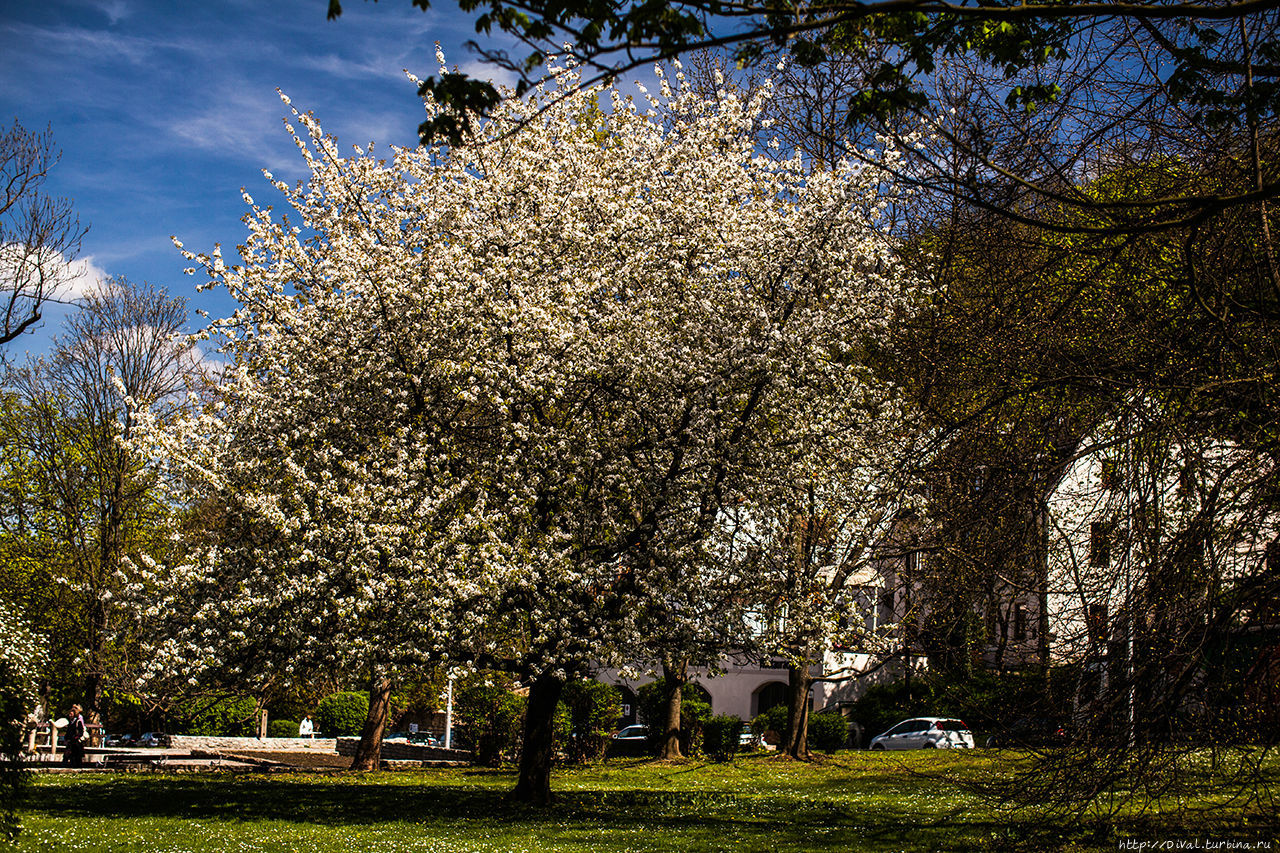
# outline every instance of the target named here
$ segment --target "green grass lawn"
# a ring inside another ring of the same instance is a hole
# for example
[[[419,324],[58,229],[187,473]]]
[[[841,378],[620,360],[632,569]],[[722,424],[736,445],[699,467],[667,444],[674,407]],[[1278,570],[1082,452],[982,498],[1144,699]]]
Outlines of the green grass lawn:
[[[1000,849],[1019,841],[1031,849],[1117,850],[1117,839],[1274,839],[1276,815],[1256,806],[1231,807],[1232,791],[1206,790],[1194,805],[1213,807],[1190,818],[1157,808],[1108,817],[1058,821],[1028,812],[1003,814],[962,784],[1007,775],[1011,754],[991,752],[923,752],[892,754],[849,752],[808,765],[765,756],[744,757],[731,764],[668,764],[631,760],[559,771],[552,781],[558,802],[547,810],[508,805],[503,796],[515,782],[511,771],[433,770],[361,774],[100,774],[36,776],[25,803],[22,851],[585,851],[750,850],[931,851]]]

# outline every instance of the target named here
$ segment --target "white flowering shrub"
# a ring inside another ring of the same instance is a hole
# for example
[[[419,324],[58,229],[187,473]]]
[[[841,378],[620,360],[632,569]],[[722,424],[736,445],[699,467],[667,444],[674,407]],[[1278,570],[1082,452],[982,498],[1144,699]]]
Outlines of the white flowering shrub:
[[[643,643],[636,626],[646,601],[676,599],[698,580],[672,568],[707,559],[728,507],[751,497],[782,455],[813,453],[873,395],[852,355],[861,341],[882,335],[911,298],[916,284],[896,263],[881,222],[889,187],[883,170],[849,164],[821,174],[759,155],[753,138],[763,99],[705,98],[683,89],[631,99],[612,89],[578,90],[574,69],[561,69],[552,88],[505,102],[477,135],[458,147],[342,152],[311,116],[294,111],[291,129],[311,177],[296,186],[274,181],[290,209],[287,217],[252,202],[240,263],[227,263],[219,252],[187,256],[241,305],[207,330],[232,362],[220,386],[208,389],[200,415],[151,430],[150,440],[222,516],[217,536],[182,568],[155,613],[180,615],[155,659],[158,669],[191,674],[209,666],[244,676],[274,667],[296,676],[318,666],[393,665],[456,657],[513,670],[522,679],[563,676],[591,661],[621,659]]]
[[[46,658],[46,644],[43,637],[31,630],[29,623],[6,602],[0,598],[0,761],[0,837],[9,841],[15,840],[21,828],[14,811],[26,777],[19,763],[28,716],[38,704],[38,690],[42,667]]]

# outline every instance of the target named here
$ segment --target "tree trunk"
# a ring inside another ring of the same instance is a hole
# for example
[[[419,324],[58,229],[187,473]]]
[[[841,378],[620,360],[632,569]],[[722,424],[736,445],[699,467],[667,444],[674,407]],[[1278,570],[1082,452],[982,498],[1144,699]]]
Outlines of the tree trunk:
[[[124,549],[124,519],[123,515],[124,489],[124,472],[128,462],[127,452],[119,448],[107,456],[113,466],[109,491],[101,514],[99,532],[99,561],[89,594],[94,597],[89,607],[89,630],[88,669],[83,706],[87,718],[100,719],[105,672],[104,651],[110,631],[109,601],[101,592],[111,586],[111,579],[121,568]],[[128,435],[128,421],[126,421],[126,439]],[[114,446],[114,434],[110,446]]]
[[[810,754],[807,744],[807,729],[809,710],[809,692],[812,682],[807,661],[802,661],[799,665],[793,664],[788,667],[788,694],[789,698],[788,721],[784,747],[785,753],[794,759],[809,760]]]
[[[508,796],[512,801],[542,806],[551,804],[550,777],[553,753],[554,721],[556,707],[564,685],[564,680],[548,673],[536,678],[530,688],[526,711],[517,785]]]
[[[100,718],[103,689],[103,678],[100,672],[94,669],[86,676],[83,699],[81,703],[87,719],[91,717]],[[100,651],[96,652],[90,649],[90,665],[94,667],[101,658]]]
[[[663,664],[664,690],[664,715],[663,726],[659,738],[659,747],[657,758],[665,760],[683,759],[680,742],[683,688],[687,682],[687,658],[665,660]]]
[[[1048,674],[1051,660],[1049,599],[1048,588],[1048,560],[1049,538],[1048,510],[1043,500],[1039,500],[1034,516],[1035,544],[1035,557],[1038,614],[1038,659],[1045,683],[1044,699],[1049,700],[1048,683]]]
[[[357,750],[351,766],[351,770],[370,771],[379,769],[382,740],[389,710],[392,685],[389,675],[375,667],[370,680],[370,699],[368,713]]]

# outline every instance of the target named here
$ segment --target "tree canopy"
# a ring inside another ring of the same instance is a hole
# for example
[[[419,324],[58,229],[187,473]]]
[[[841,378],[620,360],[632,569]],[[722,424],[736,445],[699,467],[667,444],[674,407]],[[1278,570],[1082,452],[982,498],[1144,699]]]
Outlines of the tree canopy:
[[[1275,197],[1280,181],[1271,163],[1248,154],[1249,141],[1272,124],[1280,104],[1280,50],[1275,3],[1261,1],[1127,3],[893,0],[796,5],[708,0],[675,3],[517,2],[459,0],[462,11],[476,13],[476,33],[500,31],[529,48],[518,57],[471,42],[483,58],[518,75],[517,96],[538,82],[544,57],[568,52],[586,71],[587,82],[606,81],[647,64],[699,50],[724,50],[738,67],[790,63],[829,77],[836,67],[856,70],[823,96],[833,109],[833,124],[819,129],[852,155],[876,133],[900,134],[926,121],[933,140],[917,148],[898,176],[952,199],[1049,227],[1065,227],[1040,211],[1067,205],[1105,213],[1104,229],[1141,231],[1197,222],[1219,210]],[[1077,177],[1159,154],[1202,156],[1209,152],[1239,163],[1236,179],[1209,192],[1191,192],[1174,183],[1144,197],[1106,203],[1080,192]],[[488,112],[503,97],[494,85],[444,70],[421,84],[445,109],[421,124],[423,141],[456,137],[476,115]],[[341,14],[341,0],[329,0],[330,19]]]
[[[823,454],[836,437],[880,413],[882,390],[857,363],[858,345],[882,336],[913,303],[917,282],[895,259],[881,217],[891,188],[884,169],[849,163],[822,174],[757,155],[753,132],[764,98],[709,100],[660,76],[655,92],[634,100],[612,90],[582,89],[576,68],[562,66],[537,98],[511,101],[460,146],[344,154],[311,116],[295,112],[296,136],[312,178],[296,188],[276,181],[299,224],[255,205],[243,264],[227,265],[217,253],[189,256],[242,303],[239,311],[208,330],[234,362],[199,414],[153,431],[155,444],[201,495],[226,507],[226,522],[178,576],[157,608],[178,614],[169,653],[194,670],[221,662],[251,676],[258,661],[294,672],[340,655],[356,666],[456,660],[506,668],[531,687],[524,755],[542,755],[521,777],[530,798],[546,799],[550,717],[564,680],[597,662],[625,662],[648,643],[638,626],[649,602],[675,607],[696,594],[724,532],[723,510],[758,497],[765,476],[786,468],[791,458]]]

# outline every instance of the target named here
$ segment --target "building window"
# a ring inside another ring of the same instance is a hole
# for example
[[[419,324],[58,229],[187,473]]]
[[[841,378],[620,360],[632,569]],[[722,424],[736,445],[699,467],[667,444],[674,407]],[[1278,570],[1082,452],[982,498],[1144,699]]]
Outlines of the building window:
[[[1027,639],[1027,618],[1025,606],[1019,603],[1015,605],[1013,615],[1013,639],[1016,641],[1022,641]]]
[[[1090,527],[1090,566],[1097,568],[1109,568],[1111,547],[1110,532],[1106,523],[1102,522],[1093,522]]]
[[[1105,489],[1110,490],[1114,490],[1118,488],[1118,468],[1116,460],[1103,460],[1100,473],[1101,486]]]
[[[1187,460],[1180,470],[1177,493],[1180,498],[1186,499],[1191,497],[1196,493],[1197,471],[1196,466],[1193,460]]]
[[[1094,603],[1088,605],[1086,616],[1086,624],[1090,641],[1094,644],[1101,644],[1106,642],[1108,638],[1108,610],[1105,604]]]

